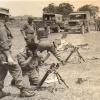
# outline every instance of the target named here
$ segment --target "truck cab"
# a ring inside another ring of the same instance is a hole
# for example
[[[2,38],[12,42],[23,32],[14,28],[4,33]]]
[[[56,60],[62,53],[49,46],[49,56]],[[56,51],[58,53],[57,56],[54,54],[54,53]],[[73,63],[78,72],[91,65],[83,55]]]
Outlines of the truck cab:
[[[46,24],[50,27],[50,33],[55,32],[61,32],[59,31],[65,27],[62,26],[64,26],[62,22],[63,22],[63,18],[61,17],[64,17],[60,14],[48,13],[43,13],[43,21],[47,23]]]
[[[90,24],[89,26],[90,22],[90,16],[89,12],[74,12],[69,14],[68,22],[65,26],[65,31],[66,31],[70,32],[68,31],[81,32],[83,35],[85,32],[89,32],[90,30]]]

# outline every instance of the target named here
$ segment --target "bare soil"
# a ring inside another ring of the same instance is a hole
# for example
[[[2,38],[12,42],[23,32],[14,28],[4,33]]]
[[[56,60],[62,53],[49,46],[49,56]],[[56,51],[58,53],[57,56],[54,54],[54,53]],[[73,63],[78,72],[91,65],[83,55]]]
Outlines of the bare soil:
[[[81,34],[68,34],[67,38],[66,36],[66,41],[75,45],[81,44],[88,43],[88,48],[82,49],[81,48],[79,49],[80,53],[83,57],[85,60],[85,62],[80,63],[79,64],[77,55],[75,54],[71,57],[69,62],[64,66],[61,66],[58,71],[63,78],[66,82],[67,85],[68,83],[69,88],[70,89],[66,88],[64,84],[60,84],[57,82],[44,85],[47,86],[51,86],[53,89],[54,87],[53,92],[47,89],[42,90],[38,91],[34,91],[36,92],[36,95],[34,97],[28,98],[20,98],[19,95],[19,91],[17,88],[13,87],[10,86],[10,84],[12,77],[8,74],[5,80],[5,86],[4,90],[10,92],[11,92],[12,95],[1,99],[2,100],[100,100],[100,32],[93,31],[91,32],[83,35]],[[13,51],[13,56],[14,56],[24,48],[25,44],[24,40],[19,30],[20,29],[16,29],[12,28],[11,30],[14,36],[12,51]],[[56,39],[60,38],[62,33],[59,34],[55,33],[51,35],[50,40]],[[52,56],[48,59],[47,63],[57,62],[56,58],[55,58],[51,55]],[[67,57],[68,53],[66,52],[62,52],[61,55],[64,60]],[[41,74],[43,70],[43,69],[41,67],[40,72]]]

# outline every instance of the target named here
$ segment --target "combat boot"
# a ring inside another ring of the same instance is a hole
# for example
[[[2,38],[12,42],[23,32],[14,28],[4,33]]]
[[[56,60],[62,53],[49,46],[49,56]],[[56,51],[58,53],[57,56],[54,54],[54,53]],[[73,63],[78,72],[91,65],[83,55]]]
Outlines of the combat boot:
[[[35,95],[34,90],[29,88],[22,88],[20,91],[20,97],[31,97]]]
[[[8,93],[4,92],[5,91],[0,90],[0,98],[2,98],[6,96],[10,96],[12,94]]]

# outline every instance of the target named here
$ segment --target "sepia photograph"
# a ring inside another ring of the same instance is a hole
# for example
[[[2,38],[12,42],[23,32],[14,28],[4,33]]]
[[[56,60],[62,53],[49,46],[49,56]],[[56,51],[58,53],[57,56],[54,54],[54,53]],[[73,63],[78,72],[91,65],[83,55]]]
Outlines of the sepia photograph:
[[[98,0],[0,0],[0,100],[100,100],[100,1]]]

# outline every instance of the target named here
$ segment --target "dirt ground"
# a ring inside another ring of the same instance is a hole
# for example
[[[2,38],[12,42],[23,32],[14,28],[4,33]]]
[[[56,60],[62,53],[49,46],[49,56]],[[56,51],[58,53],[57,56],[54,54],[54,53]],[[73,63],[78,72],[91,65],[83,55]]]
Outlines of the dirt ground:
[[[74,54],[71,58],[69,62],[64,66],[61,66],[58,71],[63,78],[65,80],[69,87],[69,89],[65,87],[63,83],[61,84],[60,84],[57,82],[48,84],[45,86],[52,86],[53,90],[53,92],[52,92],[48,89],[43,90],[39,91],[35,91],[36,93],[37,94],[33,97],[29,98],[20,98],[18,94],[19,94],[19,90],[17,88],[13,87],[10,86],[10,82],[12,78],[9,74],[7,76],[5,80],[5,86],[4,90],[12,93],[12,96],[7,97],[0,99],[3,100],[100,100],[100,32],[93,31],[91,32],[83,35],[81,34],[68,34],[66,38],[66,41],[75,45],[83,44],[88,43],[88,47],[83,49],[80,48],[79,50],[81,55],[82,55],[85,60],[85,62],[78,63],[78,56]],[[12,32],[14,37],[12,50],[14,56],[20,51],[24,48],[25,43],[21,34],[19,31],[19,29],[13,29],[15,28],[11,29]],[[60,38],[62,33],[58,34],[52,34],[50,38],[51,40]],[[47,62],[51,63],[54,62],[56,63],[58,61],[51,55]],[[61,55],[63,59],[65,59],[67,55],[67,52],[62,52]],[[43,71],[44,70],[42,68],[40,71],[41,74],[41,70]]]

